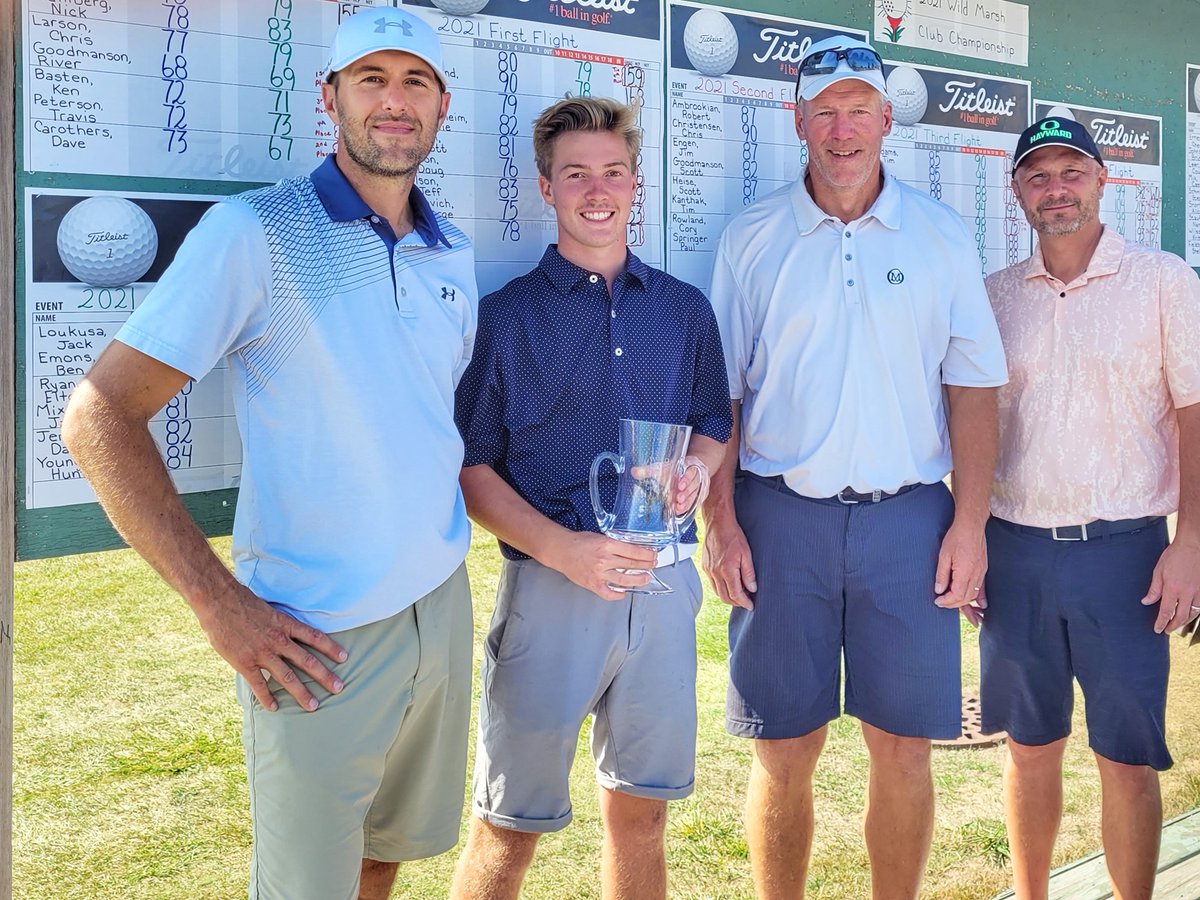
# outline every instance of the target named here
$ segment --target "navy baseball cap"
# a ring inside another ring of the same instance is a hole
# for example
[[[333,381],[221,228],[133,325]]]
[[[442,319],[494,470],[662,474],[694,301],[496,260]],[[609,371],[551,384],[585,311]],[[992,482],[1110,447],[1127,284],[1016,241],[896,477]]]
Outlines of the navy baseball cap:
[[[1049,146],[1061,146],[1068,147],[1097,161],[1103,167],[1105,163],[1094,140],[1084,125],[1070,119],[1048,117],[1032,124],[1021,133],[1014,152],[1013,167],[1014,174],[1023,160],[1036,150]]]

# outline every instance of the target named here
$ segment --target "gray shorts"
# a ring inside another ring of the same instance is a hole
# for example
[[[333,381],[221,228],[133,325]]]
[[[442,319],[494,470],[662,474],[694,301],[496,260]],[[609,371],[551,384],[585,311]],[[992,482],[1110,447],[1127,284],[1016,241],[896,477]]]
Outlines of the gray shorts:
[[[568,783],[581,725],[593,714],[591,741],[598,782],[606,788],[645,798],[669,800],[688,796],[693,788],[696,729],[696,665],[695,620],[703,597],[698,576],[690,559],[655,571],[675,592],[667,594],[632,593],[620,601],[605,601],[536,561],[504,561],[495,610],[485,644],[473,802],[474,813],[497,827],[537,833],[556,831],[568,825],[572,814]]]
[[[330,695],[305,675],[305,682],[322,703],[317,712],[304,712],[276,681],[269,682],[280,709],[266,712],[242,679],[238,677],[254,836],[249,893],[251,900],[352,900],[357,899],[362,858],[398,862],[444,853],[457,843],[462,810],[470,703],[472,628],[470,585],[463,565],[445,582],[406,610],[387,619],[332,635],[349,653],[347,661],[333,668],[346,684],[342,694]]]

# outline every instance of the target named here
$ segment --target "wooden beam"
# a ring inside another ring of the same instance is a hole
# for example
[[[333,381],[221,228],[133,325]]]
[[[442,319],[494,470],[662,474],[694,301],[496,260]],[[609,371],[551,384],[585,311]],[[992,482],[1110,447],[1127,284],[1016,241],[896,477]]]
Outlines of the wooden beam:
[[[12,900],[12,818],[13,658],[13,564],[15,556],[15,429],[14,383],[16,370],[14,355],[16,211],[15,192],[15,75],[16,43],[20,27],[16,0],[0,0],[0,139],[0,900]]]

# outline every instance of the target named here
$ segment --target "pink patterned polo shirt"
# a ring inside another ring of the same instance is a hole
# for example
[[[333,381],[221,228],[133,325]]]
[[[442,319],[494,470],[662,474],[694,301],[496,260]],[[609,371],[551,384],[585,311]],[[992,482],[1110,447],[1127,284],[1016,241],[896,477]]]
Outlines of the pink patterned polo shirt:
[[[989,276],[986,285],[1001,333],[1009,368],[1009,382],[999,389],[1000,450],[991,503],[993,515],[1021,524],[1046,528],[1175,512],[1179,497],[1177,409],[1200,402],[1200,279],[1177,255],[1126,242],[1115,230],[1106,227],[1086,272],[1066,285],[1047,273],[1039,247],[1029,259]]]

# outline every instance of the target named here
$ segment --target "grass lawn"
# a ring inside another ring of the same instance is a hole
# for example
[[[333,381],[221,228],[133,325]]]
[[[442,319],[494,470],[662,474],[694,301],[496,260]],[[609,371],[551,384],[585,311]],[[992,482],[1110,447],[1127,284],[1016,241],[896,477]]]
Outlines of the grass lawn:
[[[238,712],[231,673],[208,646],[186,606],[132,553],[124,551],[18,564],[16,578],[14,780],[14,889],[16,898],[232,898],[243,896],[250,842]],[[692,900],[753,897],[740,816],[749,761],[748,744],[723,733],[726,608],[709,595],[699,618],[699,739],[696,793],[671,807],[668,842],[672,896]],[[936,750],[937,824],[923,897],[988,898],[1008,886],[1007,847],[998,795],[1002,749]],[[856,722],[844,718],[835,722],[817,776],[817,831],[809,884],[813,898],[869,897],[867,862],[860,835],[867,758]],[[567,830],[543,839],[523,896],[534,898],[597,898],[600,826],[585,733],[572,780],[576,820]],[[1200,707],[1200,652],[1174,643],[1168,730],[1177,766],[1163,776],[1165,813],[1169,817],[1200,805],[1200,717],[1187,713]],[[1084,740],[1076,738],[1067,753],[1065,813],[1055,865],[1098,849],[1098,779]],[[479,530],[469,561],[475,596],[476,637],[485,632],[495,590],[498,555],[490,538]],[[421,899],[446,896],[454,854],[403,867],[395,896]],[[968,686],[977,679],[976,641],[970,627],[963,627]],[[1076,733],[1082,735],[1081,704],[1077,704]],[[217,540],[219,554],[228,556],[228,540]]]

